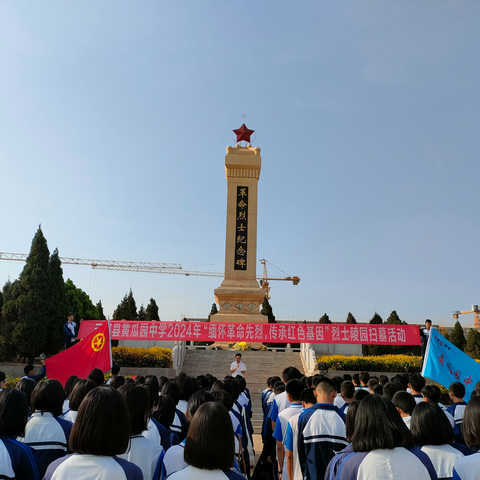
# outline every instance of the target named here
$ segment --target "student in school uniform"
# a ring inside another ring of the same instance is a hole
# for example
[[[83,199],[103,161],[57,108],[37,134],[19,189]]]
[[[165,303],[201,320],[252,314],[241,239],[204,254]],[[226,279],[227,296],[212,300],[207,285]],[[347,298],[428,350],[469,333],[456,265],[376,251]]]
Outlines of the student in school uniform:
[[[450,423],[453,429],[455,436],[459,434],[459,430],[455,423],[454,417],[448,412],[446,407],[440,403],[441,395],[440,388],[436,385],[426,385],[422,390],[423,400],[426,402],[431,402],[437,404],[442,410],[446,416]]]
[[[178,409],[178,405],[180,398],[179,388],[177,384],[172,381],[167,381],[163,386],[161,390],[161,395],[167,395],[171,397],[175,403],[176,409],[173,424],[169,427],[172,431],[178,438],[180,442],[184,440],[186,436],[188,429],[188,423],[186,419],[185,414]]]
[[[405,391],[399,391],[393,396],[392,401],[393,405],[395,406],[406,426],[410,429],[411,419],[411,415],[417,404],[414,397],[409,393]]]
[[[323,377],[318,382],[314,393],[317,399],[317,404],[299,416],[299,423],[298,448],[300,465],[305,480],[313,480],[324,477],[328,462],[334,457],[335,453],[349,445],[346,439],[345,416],[332,404],[337,393],[333,383],[328,377]]]
[[[416,403],[418,404],[424,401],[423,396],[421,392],[423,387],[426,385],[426,379],[419,374],[412,374],[409,379],[408,388],[410,388],[410,392],[415,399]]]
[[[62,409],[64,414],[69,410],[69,398],[75,384],[79,379],[77,375],[71,375],[67,380],[65,384],[64,390],[65,394],[65,398]]]
[[[40,480],[41,478],[34,452],[30,447],[16,440],[16,437],[23,437],[26,423],[28,418],[28,409],[26,395],[18,389],[8,389],[0,393],[0,478],[5,479],[19,479]]]
[[[63,414],[63,418],[73,423],[74,423],[77,417],[79,406],[80,408],[81,403],[87,394],[96,387],[95,383],[91,380],[85,379],[79,379],[75,385],[70,395],[69,410]]]
[[[289,480],[303,480],[303,477],[299,461],[298,450],[298,421],[301,414],[315,405],[318,402],[311,387],[303,390],[300,396],[302,407],[302,411],[289,419],[284,440],[285,451],[286,455],[287,472]]]
[[[233,470],[235,455],[233,429],[228,412],[224,406],[217,402],[207,402],[199,407],[192,420],[187,436],[185,444],[184,457],[187,467],[169,476],[168,480],[244,480],[243,476]]]
[[[18,440],[30,446],[35,452],[38,463],[39,471],[42,477],[45,473],[47,466],[55,460],[66,455],[69,451],[68,447],[70,434],[72,427],[72,423],[61,417],[63,413],[62,410],[64,395],[64,389],[58,380],[48,380],[38,383],[32,394],[31,403],[31,407],[33,412],[25,428],[25,435]]]
[[[414,439],[415,445],[421,448],[421,451],[428,455],[435,469],[437,475],[439,479],[451,479],[453,475],[453,469],[455,464],[460,458],[473,453],[470,449],[465,446],[453,443],[454,437],[453,431],[448,420],[439,406],[431,402],[422,402],[416,406],[412,413],[411,430]]]
[[[153,417],[153,414],[158,407],[158,389],[154,384],[146,382],[142,387],[147,391],[149,400],[149,413],[150,411],[147,427],[142,433],[143,436],[157,444],[162,446],[165,452],[171,447],[170,431]]]
[[[467,447],[478,453],[458,459],[454,466],[453,475],[453,480],[480,480],[480,449],[480,396],[476,396],[469,401],[465,409],[463,421],[463,434],[465,441]]]
[[[147,427],[150,411],[148,394],[147,390],[136,384],[130,384],[119,387],[118,392],[123,395],[126,403],[129,414],[131,427],[130,438],[130,448],[125,452],[117,457],[128,461],[138,466],[142,471],[144,480],[160,480],[164,455],[165,455],[164,449],[159,445],[144,437],[142,433]]]
[[[353,382],[349,381],[343,381],[340,387],[341,393],[342,398],[344,403],[339,409],[340,412],[346,415],[350,404],[354,401],[355,389]]]
[[[300,414],[302,409],[301,394],[304,389],[304,384],[301,380],[293,379],[286,383],[286,390],[287,396],[290,406],[288,407],[278,414],[277,420],[273,434],[273,436],[276,441],[278,468],[278,474],[281,475],[282,480],[287,480],[289,479],[284,443],[286,433],[289,419],[294,416]]]
[[[93,390],[87,394],[80,407],[70,438],[70,446],[74,454],[62,457],[50,464],[43,480],[70,480],[74,479],[91,480],[143,480],[143,475],[139,467],[117,456],[125,452],[129,448],[130,429],[130,422],[129,413],[123,397],[116,389],[108,387],[101,387]]]
[[[459,432],[455,438],[458,443],[465,444],[462,431],[463,427],[463,420],[466,407],[467,403],[464,401],[465,391],[465,387],[462,383],[458,382],[453,382],[449,388],[449,397],[453,403],[447,408],[447,412],[453,416],[454,420]]]

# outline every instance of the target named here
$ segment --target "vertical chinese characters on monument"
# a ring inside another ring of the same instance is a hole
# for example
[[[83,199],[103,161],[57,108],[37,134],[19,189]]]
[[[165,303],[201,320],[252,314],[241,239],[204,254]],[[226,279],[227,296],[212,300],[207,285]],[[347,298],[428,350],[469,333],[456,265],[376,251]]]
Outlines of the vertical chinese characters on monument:
[[[235,243],[234,270],[247,270],[247,242],[248,220],[248,186],[237,186],[236,222],[235,239]]]

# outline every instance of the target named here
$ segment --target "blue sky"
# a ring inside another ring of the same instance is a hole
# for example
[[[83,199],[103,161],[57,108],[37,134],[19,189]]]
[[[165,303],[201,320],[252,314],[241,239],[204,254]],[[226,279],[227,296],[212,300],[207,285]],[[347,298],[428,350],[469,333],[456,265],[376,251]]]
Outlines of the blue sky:
[[[15,0],[0,3],[0,161],[2,220],[0,252],[28,253],[33,236],[40,222],[50,247],[66,257],[178,263],[190,270],[223,271],[226,209],[225,147],[234,144],[232,129],[240,127],[245,112],[247,126],[256,131],[254,146],[261,147],[263,164],[259,187],[258,259],[265,258],[288,274],[302,277],[298,287],[286,282],[272,283],[271,302],[276,316],[285,319],[318,319],[324,312],[341,321],[350,310],[358,319],[368,320],[377,310],[385,319],[393,308],[408,322],[451,320],[451,310],[464,310],[480,301],[476,263],[478,253],[480,192],[476,180],[479,176],[480,72],[480,6],[479,2],[419,1],[299,1],[143,1],[71,1],[31,2]],[[96,271],[88,267],[64,266],[64,276],[89,293],[95,303],[101,299],[109,316],[131,286],[138,304],[156,298],[162,320],[208,315],[220,278]],[[0,283],[17,278],[23,264],[0,261]],[[465,315],[461,322],[472,323],[473,317]]]

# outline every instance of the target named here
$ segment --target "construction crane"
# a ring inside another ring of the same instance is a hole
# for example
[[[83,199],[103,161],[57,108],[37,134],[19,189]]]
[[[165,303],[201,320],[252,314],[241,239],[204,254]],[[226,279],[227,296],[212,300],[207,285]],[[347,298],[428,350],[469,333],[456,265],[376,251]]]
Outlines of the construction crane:
[[[458,320],[460,314],[468,314],[473,313],[474,315],[474,326],[477,330],[478,329],[480,328],[480,312],[479,305],[471,305],[471,310],[467,311],[454,311],[452,312],[454,320]]]
[[[290,276],[278,278],[274,278],[268,277],[267,268],[267,263],[273,266],[274,265],[264,259],[260,260],[260,262],[263,266],[263,275],[260,280],[260,284],[262,288],[265,292],[265,295],[268,301],[270,299],[269,292],[270,290],[269,281],[275,281],[279,280],[284,281],[292,281],[294,285],[298,285],[301,279],[297,276],[290,277]],[[274,266],[278,271],[278,268]]]
[[[179,263],[163,263],[139,262],[83,259],[67,257],[59,257],[62,264],[90,266],[94,269],[156,273],[173,274],[189,276],[201,276],[224,277],[224,273],[193,271],[185,271]],[[292,281],[295,286],[301,281],[299,277],[268,278],[267,274],[266,265],[267,261],[262,258],[261,262],[264,266],[263,271],[263,275],[256,277],[265,292],[266,295],[269,300],[269,281],[276,280],[287,280]],[[29,254],[21,254],[0,252],[0,260],[20,261],[25,262]]]

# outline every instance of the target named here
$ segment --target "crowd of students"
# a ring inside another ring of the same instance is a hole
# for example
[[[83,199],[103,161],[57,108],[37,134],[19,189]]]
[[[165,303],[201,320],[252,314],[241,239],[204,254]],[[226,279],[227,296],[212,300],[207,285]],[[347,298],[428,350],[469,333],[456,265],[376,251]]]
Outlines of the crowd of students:
[[[330,378],[320,375],[305,377],[294,367],[285,368],[280,377],[270,377],[261,398],[263,417],[262,432],[263,450],[253,475],[249,469],[253,459],[252,401],[245,379],[241,376],[219,379],[207,374],[193,378],[181,373],[175,380],[151,375],[125,379],[114,366],[112,379],[105,383],[102,371],[94,369],[86,380],[71,376],[63,387],[57,380],[38,381],[26,375],[15,387],[0,391],[0,478],[36,480],[93,479],[100,480],[219,479],[266,478],[283,480],[424,479],[480,479],[480,455],[475,454],[480,448],[480,381],[472,398],[466,404],[464,386],[456,381],[449,387],[451,405],[447,407],[440,403],[440,388],[427,384],[419,374],[372,378],[367,372]]]

